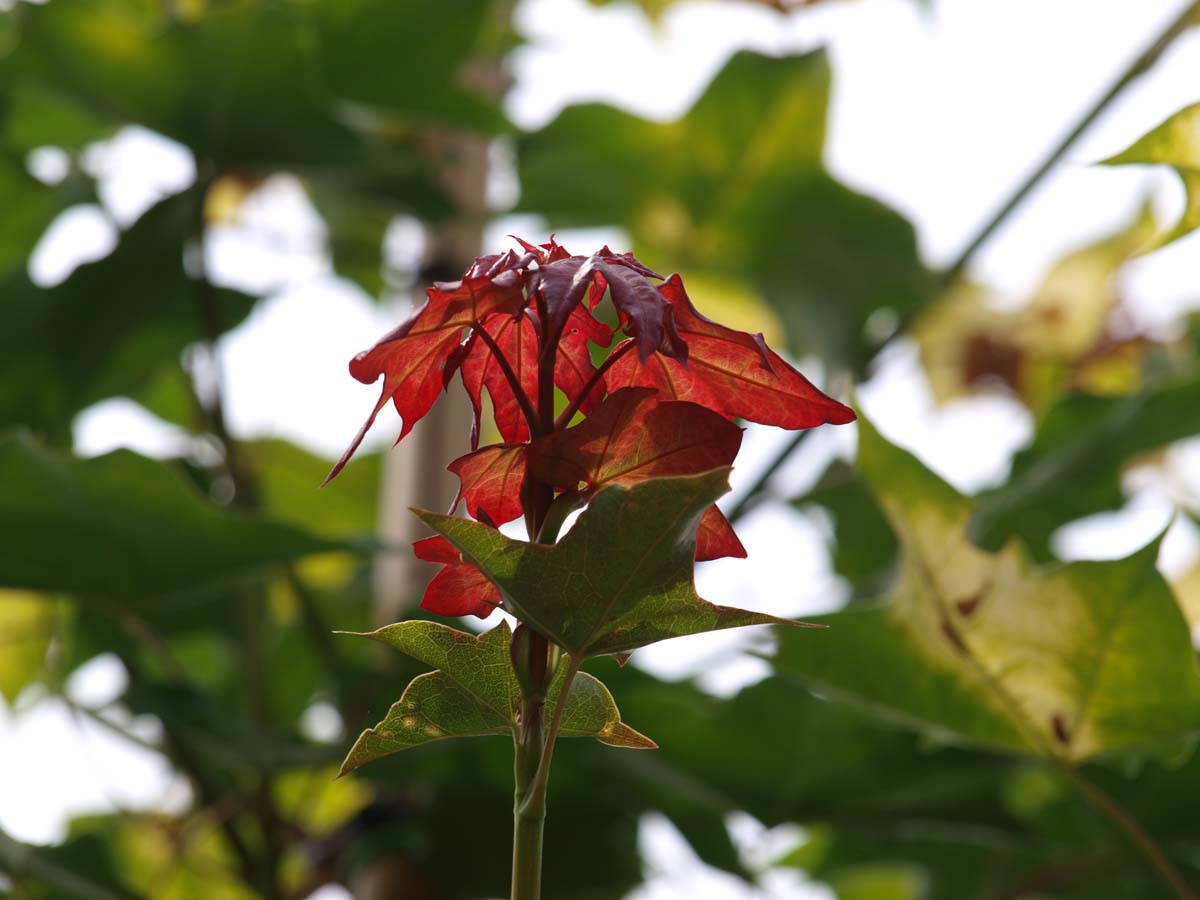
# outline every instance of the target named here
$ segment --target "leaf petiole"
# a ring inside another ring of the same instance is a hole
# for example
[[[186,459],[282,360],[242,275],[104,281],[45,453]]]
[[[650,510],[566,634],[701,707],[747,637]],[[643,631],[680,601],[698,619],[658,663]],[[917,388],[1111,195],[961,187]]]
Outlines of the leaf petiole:
[[[600,381],[608,370],[623,356],[635,347],[635,342],[631,340],[625,342],[616,348],[609,356],[592,374],[582,388],[559,417],[554,421],[554,427],[556,431],[564,429],[569,423],[584,401]]]
[[[477,322],[473,330],[491,351],[496,361],[513,392],[515,398],[525,417],[531,433],[538,434],[540,419],[529,398],[521,386],[509,362],[492,336]]]

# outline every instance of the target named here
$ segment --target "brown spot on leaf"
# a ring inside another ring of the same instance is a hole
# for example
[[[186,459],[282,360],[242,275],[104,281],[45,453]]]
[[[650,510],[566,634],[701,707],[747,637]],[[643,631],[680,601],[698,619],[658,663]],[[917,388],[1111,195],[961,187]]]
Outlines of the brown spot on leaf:
[[[960,655],[967,656],[969,651],[962,637],[959,633],[949,621],[943,620],[941,624],[941,630],[944,636],[948,639],[955,649]]]
[[[959,614],[964,618],[970,618],[977,610],[983,599],[983,590],[971,597],[957,601],[954,605]]]
[[[1067,724],[1066,718],[1060,713],[1055,713],[1052,717],[1051,722],[1053,734],[1058,741],[1064,745],[1070,744],[1071,739],[1071,733]]]
[[[966,342],[962,362],[963,368],[962,377],[965,384],[974,387],[998,382],[1017,394],[1021,394],[1021,373],[1024,351],[1018,346],[998,340],[988,334],[974,334]]]

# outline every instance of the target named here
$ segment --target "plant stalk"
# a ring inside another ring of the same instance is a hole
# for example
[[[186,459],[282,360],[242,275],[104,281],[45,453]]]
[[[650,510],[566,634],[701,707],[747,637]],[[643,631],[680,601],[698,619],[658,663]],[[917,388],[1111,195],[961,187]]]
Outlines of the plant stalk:
[[[546,811],[544,793],[540,803],[530,803],[546,741],[543,700],[527,699],[522,702],[519,732],[514,742],[515,758],[514,831],[511,900],[540,900],[543,836]]]

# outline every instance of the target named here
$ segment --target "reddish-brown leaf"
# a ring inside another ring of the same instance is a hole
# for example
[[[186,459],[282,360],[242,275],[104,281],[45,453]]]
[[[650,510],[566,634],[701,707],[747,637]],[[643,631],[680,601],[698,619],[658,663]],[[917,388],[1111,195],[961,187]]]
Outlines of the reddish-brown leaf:
[[[516,271],[503,271],[496,278],[472,275],[457,283],[439,283],[427,291],[428,300],[417,313],[367,351],[356,356],[349,365],[351,375],[365,384],[373,383],[382,375],[384,379],[380,399],[346,451],[327,477],[326,482],[337,474],[353,454],[384,405],[391,400],[402,419],[402,429],[398,441],[404,438],[420,418],[429,411],[446,382],[445,369],[456,362],[455,355],[462,339],[464,329],[497,312],[517,313],[525,303],[521,277]]]
[[[583,390],[596,371],[588,346],[589,340],[604,348],[611,344],[613,332],[581,305],[573,310],[559,344],[555,368],[555,383],[572,402]],[[603,399],[605,391],[603,379],[599,379],[589,390],[578,407],[586,414],[591,413]]]
[[[526,458],[527,444],[502,444],[485,447],[456,459],[447,468],[460,478],[461,492],[471,517],[499,526],[522,516],[521,489],[527,473]]]
[[[436,614],[448,616],[476,616],[485,619],[502,601],[496,587],[474,566],[463,561],[460,552],[444,537],[434,536],[414,542],[414,553],[419,559],[444,565],[443,569],[433,578],[427,588],[419,606]]]
[[[529,468],[540,480],[568,490],[582,490],[590,494],[612,484],[631,485],[653,478],[695,474],[731,464],[740,446],[742,430],[719,414],[691,403],[658,400],[652,388],[626,388],[609,395],[595,412],[577,426],[536,440],[529,448]],[[712,559],[724,556],[746,556],[745,551],[724,516],[714,506],[702,519],[697,541],[697,559]]]
[[[660,280],[661,276],[646,267],[630,254],[615,254],[606,247],[589,257],[573,256],[554,261],[542,266],[534,275],[531,286],[543,299],[548,320],[548,333],[554,340],[560,335],[568,319],[588,293],[590,307],[594,307],[607,287],[624,326],[635,340],[640,358],[644,360],[656,350],[678,358],[686,357],[686,348],[669,324],[669,302],[648,279]]]
[[[727,557],[746,558],[747,552],[734,531],[732,525],[715,504],[706,509],[700,520],[697,533],[695,560],[702,561]]]
[[[740,445],[743,431],[721,416],[693,403],[660,402],[650,388],[629,388],[610,395],[596,411],[579,425],[538,439],[530,447],[529,467],[540,479],[555,486],[572,489],[585,481],[590,491],[612,484],[631,485],[650,478],[695,474],[732,464]]]
[[[677,400],[691,402],[730,417],[725,411],[725,401],[696,368],[682,365],[677,361],[660,354],[653,354],[642,366],[632,354],[626,353],[609,368],[604,377],[607,389],[611,392],[630,387],[647,387],[657,390],[661,400]],[[611,351],[614,356],[633,341],[627,339]]]
[[[844,424],[856,419],[852,409],[827,396],[765,344],[761,335],[752,335],[722,326],[702,316],[690,302],[677,275],[673,275],[658,290],[670,304],[675,325],[687,346],[687,366],[659,352],[644,368],[628,354],[617,361],[605,376],[609,388],[632,385],[652,386],[668,397],[690,400],[729,416],[790,429],[808,428],[827,423]]]
[[[480,416],[482,388],[486,386],[492,403],[494,419],[503,440],[512,444],[527,441],[530,433],[523,411],[509,382],[491,349],[485,341],[477,337],[461,364],[462,379],[474,407],[476,418]],[[507,315],[492,315],[478,327],[487,331],[507,361],[527,398],[534,398],[537,394],[537,335],[535,326],[528,316],[523,313],[517,318]]]

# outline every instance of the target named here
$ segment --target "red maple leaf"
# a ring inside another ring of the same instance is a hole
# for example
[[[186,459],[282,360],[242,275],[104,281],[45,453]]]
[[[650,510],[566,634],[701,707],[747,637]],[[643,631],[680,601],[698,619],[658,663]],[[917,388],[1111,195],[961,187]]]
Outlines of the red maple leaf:
[[[364,384],[372,384],[382,375],[384,379],[380,398],[364,424],[327,478],[326,483],[337,474],[353,454],[384,405],[391,400],[402,419],[401,441],[429,410],[448,379],[447,366],[451,364],[462,341],[464,329],[477,325],[490,315],[501,311],[515,316],[526,304],[521,278],[509,268],[497,276],[471,275],[456,283],[439,283],[427,291],[427,301],[419,311],[369,350],[356,356],[350,363],[350,374]]]
[[[538,339],[536,327],[529,315],[521,313],[516,317],[496,315],[491,317],[478,327],[461,364],[461,377],[473,405],[476,423],[474,434],[478,434],[478,421],[481,414],[481,390],[486,386],[492,404],[494,421],[503,441],[516,443],[526,441],[530,438],[529,426],[516,394],[510,385],[509,376],[503,369],[506,363],[527,397],[536,396],[538,385]],[[485,341],[478,331],[486,331],[491,341]]]
[[[718,414],[690,402],[659,401],[653,388],[624,388],[607,397],[601,406],[581,424],[536,440],[529,446],[528,469],[538,478],[554,486],[590,495],[609,485],[632,485],[651,478],[696,474],[733,463],[741,443],[742,430]],[[712,559],[724,556],[745,557],[745,551],[723,514],[714,505],[703,516],[697,542],[697,559]]]
[[[436,614],[448,616],[475,616],[486,619],[501,603],[501,597],[496,587],[474,566],[464,562],[458,550],[445,537],[435,536],[413,542],[414,554],[420,560],[443,564],[443,568],[431,581],[425,591],[420,607]]]
[[[469,515],[494,527],[523,516],[537,534],[557,491],[583,503],[607,485],[632,485],[651,478],[696,474],[733,463],[742,433],[730,420],[736,418],[794,429],[854,420],[853,412],[817,389],[758,336],[728,328],[701,316],[689,299],[677,274],[665,281],[630,254],[603,249],[589,256],[572,256],[553,239],[538,246],[518,239],[522,250],[479,257],[460,282],[434,284],[419,312],[350,364],[351,375],[367,384],[384,379],[376,407],[328,478],[343,468],[384,405],[390,400],[402,417],[402,440],[458,372],[476,413],[470,446],[477,448],[485,388],[503,443],[476,450],[452,462]],[[443,540],[431,539],[415,544],[417,556],[446,566],[430,584],[422,606],[447,615],[485,615],[501,601],[493,588]],[[746,555],[729,522],[714,505],[704,513],[697,535],[697,559]],[[598,368],[592,363],[591,346],[610,347],[615,332],[592,314],[605,295],[612,299],[618,328],[627,336]],[[555,386],[566,395],[565,408],[555,410]],[[577,412],[585,416],[579,425],[568,427]]]
[[[454,460],[447,468],[460,478],[461,493],[470,516],[493,525],[502,525],[523,515],[522,491],[527,471],[526,453],[527,444],[499,444],[485,447]]]
[[[794,430],[825,424],[844,424],[855,420],[853,410],[827,396],[765,344],[761,334],[753,335],[722,326],[701,315],[688,298],[679,275],[673,275],[657,289],[669,303],[675,326],[688,348],[686,364],[666,354],[657,353],[642,366],[627,353],[616,360],[604,378],[610,391],[623,386],[650,386],[669,398],[690,401],[733,417]],[[620,345],[612,351],[614,356],[623,349]]]

